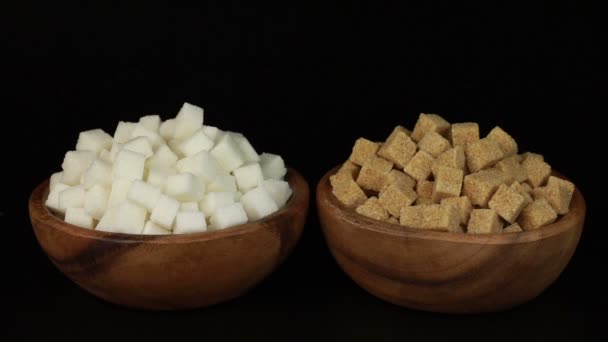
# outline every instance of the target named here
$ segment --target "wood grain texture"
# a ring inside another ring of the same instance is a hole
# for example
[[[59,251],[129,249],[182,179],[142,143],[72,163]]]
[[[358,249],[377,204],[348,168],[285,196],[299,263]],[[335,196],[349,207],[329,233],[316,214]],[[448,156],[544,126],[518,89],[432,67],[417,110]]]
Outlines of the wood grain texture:
[[[331,251],[340,267],[358,284],[373,295],[400,306],[428,311],[450,313],[473,313],[505,310],[531,300],[554,282],[572,257],[580,238],[584,222],[586,206],[582,195],[577,188],[573,197],[570,212],[554,223],[536,230],[519,233],[480,235],[419,230],[369,219],[342,205],[332,194],[328,177],[337,171],[337,167],[326,174],[317,185],[317,203],[322,229]]]
[[[39,185],[32,193],[29,202],[30,219],[39,244],[59,270],[87,291],[110,302],[130,307],[149,309],[179,309],[209,306],[241,295],[265,278],[271,272],[288,256],[301,236],[309,204],[309,186],[300,174],[289,168],[286,178],[294,192],[284,208],[273,214],[260,220],[222,230],[191,234],[154,236],[111,233],[87,229],[68,224],[51,214],[44,204],[48,191],[48,179]]]

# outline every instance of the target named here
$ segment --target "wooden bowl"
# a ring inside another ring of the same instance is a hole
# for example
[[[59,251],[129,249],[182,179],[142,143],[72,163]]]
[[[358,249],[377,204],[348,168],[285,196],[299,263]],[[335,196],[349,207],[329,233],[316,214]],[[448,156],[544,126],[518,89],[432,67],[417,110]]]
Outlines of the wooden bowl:
[[[334,168],[323,177],[317,187],[317,204],[322,228],[327,242],[338,264],[358,285],[377,297],[401,306],[428,311],[448,313],[469,313],[488,312],[504,310],[526,302],[537,296],[553,282],[565,268],[576,248],[582,231],[586,209],[583,197],[577,188],[574,194],[570,212],[554,223],[533,231],[518,233],[479,235],[420,230],[369,219],[342,205],[332,194],[329,178],[339,168]]]
[[[165,310],[204,307],[231,299],[243,294],[270,274],[289,254],[299,239],[303,229],[309,202],[309,187],[301,175],[293,169],[289,169],[286,178],[293,191],[293,195],[282,210],[260,220],[222,230],[180,235],[140,235],[104,232],[82,228],[66,223],[49,212],[44,204],[48,191],[48,179],[33,191],[29,200],[30,217],[34,231],[40,245],[57,268],[85,290],[112,303],[137,308]]]

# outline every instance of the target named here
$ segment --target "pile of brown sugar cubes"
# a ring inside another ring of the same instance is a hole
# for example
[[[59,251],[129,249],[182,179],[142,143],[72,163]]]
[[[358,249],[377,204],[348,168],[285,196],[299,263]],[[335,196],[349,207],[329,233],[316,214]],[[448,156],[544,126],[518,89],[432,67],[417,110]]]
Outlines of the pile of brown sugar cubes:
[[[398,125],[383,143],[358,138],[348,159],[330,179],[334,196],[347,207],[355,209],[357,213],[378,220],[413,228],[474,234],[487,234],[533,230],[554,222],[559,216],[567,213],[575,188],[573,183],[551,175],[551,166],[545,162],[542,155],[533,153],[518,154],[518,145],[512,137],[498,126],[491,130],[485,137],[480,139],[478,124],[473,122],[451,124],[437,114],[421,114],[412,132]]]

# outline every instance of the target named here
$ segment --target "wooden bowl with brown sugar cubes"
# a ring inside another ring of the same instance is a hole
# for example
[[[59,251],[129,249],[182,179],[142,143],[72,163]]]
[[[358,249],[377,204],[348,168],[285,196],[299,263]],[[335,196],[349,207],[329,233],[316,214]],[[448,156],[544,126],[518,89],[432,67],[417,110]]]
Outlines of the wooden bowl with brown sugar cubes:
[[[583,227],[586,209],[583,197],[575,185],[553,170],[540,154],[530,153],[518,154],[517,142],[500,127],[495,127],[481,139],[478,124],[473,122],[451,124],[437,114],[421,114],[412,132],[398,125],[383,143],[361,138],[357,140],[347,161],[331,170],[322,178],[317,187],[317,205],[325,238],[338,264],[356,283],[375,296],[401,306],[428,311],[451,313],[473,313],[505,310],[531,300],[554,282],[567,265],[577,246]]]

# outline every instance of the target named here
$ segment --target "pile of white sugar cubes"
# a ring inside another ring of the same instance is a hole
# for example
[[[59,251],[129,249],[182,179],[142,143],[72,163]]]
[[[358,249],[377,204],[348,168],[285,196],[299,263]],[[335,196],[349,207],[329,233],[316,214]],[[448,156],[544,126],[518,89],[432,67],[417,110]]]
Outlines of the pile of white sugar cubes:
[[[164,121],[157,115],[144,116],[137,122],[119,122],[113,137],[99,128],[80,132],[75,151],[66,152],[62,167],[63,171],[55,173],[50,177],[50,191],[45,205],[68,223],[83,227],[102,231],[135,234],[180,234],[222,229],[260,219],[277,211],[285,204],[292,194],[289,184],[283,180],[286,170],[283,159],[278,155],[267,153],[258,154],[246,137],[239,133],[224,131],[212,126],[203,125],[204,112],[202,108],[185,103],[175,118]]]

